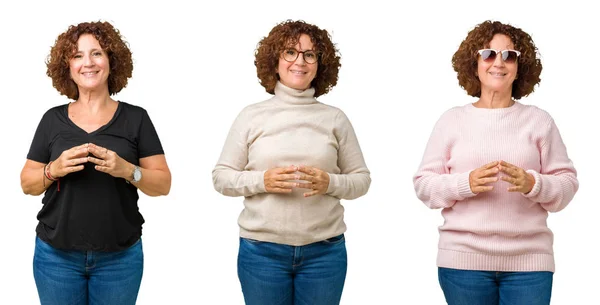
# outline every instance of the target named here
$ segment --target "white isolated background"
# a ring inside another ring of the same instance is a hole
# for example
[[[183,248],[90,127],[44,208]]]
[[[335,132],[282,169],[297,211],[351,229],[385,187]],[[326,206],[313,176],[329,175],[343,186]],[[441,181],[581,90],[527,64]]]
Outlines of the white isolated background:
[[[237,217],[243,207],[241,198],[227,198],[213,190],[211,174],[232,121],[243,107],[270,97],[258,83],[253,63],[255,46],[280,20],[301,19],[328,30],[342,53],[342,66],[337,87],[319,100],[341,108],[353,123],[373,179],[368,195],[353,201],[344,201],[349,268],[341,304],[446,304],[438,284],[435,261],[439,227],[443,221],[439,210],[429,210],[414,195],[412,180],[434,123],[447,108],[475,101],[459,87],[450,60],[461,41],[476,24],[489,19],[511,23],[530,33],[540,51],[543,65],[542,82],[533,94],[520,102],[537,105],[553,115],[576,167],[581,186],[570,206],[548,218],[554,232],[557,269],[554,280],[552,304],[592,304],[597,298],[599,266],[597,256],[599,201],[598,184],[598,74],[600,70],[597,15],[590,2],[574,0],[551,5],[543,1],[357,1],[238,1],[191,2],[59,1],[6,1],[0,4],[0,126],[1,140],[0,279],[0,304],[38,304],[32,269],[36,216],[42,198],[23,195],[18,181],[38,121],[48,108],[68,102],[51,85],[44,62],[57,36],[73,24],[86,21],[107,20],[119,29],[130,45],[134,59],[133,79],[116,98],[146,108],[158,130],[173,177],[170,195],[154,199],[141,194],[139,205],[147,223],[142,227],[146,266],[137,304],[244,304],[236,270],[238,243]]]

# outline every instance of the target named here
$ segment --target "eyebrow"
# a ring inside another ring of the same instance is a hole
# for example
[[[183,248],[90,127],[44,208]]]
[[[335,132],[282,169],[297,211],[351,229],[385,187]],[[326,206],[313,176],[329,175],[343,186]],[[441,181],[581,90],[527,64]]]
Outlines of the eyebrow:
[[[91,49],[90,52],[99,51],[104,51],[101,49],[93,48],[95,49]],[[75,54],[76,53],[86,53],[82,50],[76,50]]]
[[[293,49],[297,51],[303,52],[310,51],[316,51],[315,49],[311,49],[299,50],[294,47],[289,47],[285,50]]]

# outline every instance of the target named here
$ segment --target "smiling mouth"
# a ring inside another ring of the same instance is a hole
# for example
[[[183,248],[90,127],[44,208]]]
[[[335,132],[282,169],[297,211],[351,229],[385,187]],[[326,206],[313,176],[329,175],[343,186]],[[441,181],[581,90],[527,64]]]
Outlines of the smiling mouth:
[[[489,72],[490,75],[495,76],[506,76],[507,74],[508,73],[494,72]]]
[[[95,71],[91,72],[87,72],[81,73],[83,75],[88,77],[93,76],[99,73],[99,71]]]
[[[291,73],[297,75],[303,75],[307,74],[307,72],[292,70],[290,70]]]

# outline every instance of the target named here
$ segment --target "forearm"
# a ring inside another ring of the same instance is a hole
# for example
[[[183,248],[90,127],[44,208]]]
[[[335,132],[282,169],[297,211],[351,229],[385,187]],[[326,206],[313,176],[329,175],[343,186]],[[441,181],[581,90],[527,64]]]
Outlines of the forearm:
[[[427,206],[432,209],[445,208],[452,207],[456,202],[477,195],[471,192],[469,181],[469,172],[457,174],[443,174],[419,172],[415,176],[413,180],[416,194],[419,199]]]
[[[238,196],[251,196],[256,194],[265,192],[264,177],[264,171],[240,171],[225,167],[221,165],[217,165],[213,171],[212,175],[213,177],[213,182],[215,190],[224,195],[233,197]]]
[[[166,195],[170,192],[171,182],[171,175],[169,170],[157,169],[145,169],[140,167],[142,174],[142,179],[138,182],[130,182],[134,185],[145,194],[149,196],[157,196]]]
[[[574,171],[567,171],[558,175],[541,174],[532,170],[526,171],[533,175],[536,181],[531,191],[527,194],[524,195],[531,200],[537,202],[546,210],[550,212],[557,212],[565,208],[573,198],[578,189],[579,184],[576,175]]]
[[[327,194],[340,199],[353,200],[366,194],[370,186],[371,181],[370,174],[367,170],[366,172],[347,174],[329,174],[330,180],[329,185],[327,190]]]
[[[40,168],[32,169],[24,169],[21,174],[21,186],[24,194],[37,196],[45,192],[45,191],[54,181],[47,179],[44,174],[44,167]]]

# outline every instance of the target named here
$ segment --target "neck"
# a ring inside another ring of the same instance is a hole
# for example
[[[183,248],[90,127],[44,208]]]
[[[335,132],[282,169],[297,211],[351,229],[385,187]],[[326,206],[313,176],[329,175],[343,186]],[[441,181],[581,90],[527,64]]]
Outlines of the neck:
[[[488,108],[492,109],[497,108],[504,108],[511,107],[514,103],[511,94],[511,90],[507,90],[506,92],[490,91],[486,91],[482,90],[481,95],[479,100],[472,105],[478,108]]]
[[[80,90],[79,99],[74,103],[78,105],[81,110],[87,111],[91,113],[97,113],[108,106],[116,101],[111,99],[109,94],[108,89],[100,91],[84,90]]]

